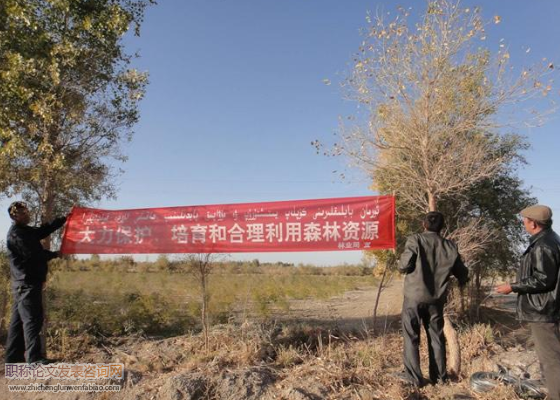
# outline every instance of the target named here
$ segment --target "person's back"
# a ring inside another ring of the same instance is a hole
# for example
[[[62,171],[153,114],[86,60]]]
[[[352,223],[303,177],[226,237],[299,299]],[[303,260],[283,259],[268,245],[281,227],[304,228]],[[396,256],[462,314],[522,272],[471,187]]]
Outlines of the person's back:
[[[416,234],[409,237],[398,269],[406,274],[404,286],[404,296],[410,300],[419,303],[433,303],[446,300],[445,299],[450,278],[453,273],[463,284],[466,280],[468,272],[462,263],[456,246],[452,241],[442,238],[437,232],[427,231],[420,234]]]
[[[409,236],[400,259],[399,270],[406,274],[404,286],[404,299],[402,313],[402,321],[404,345],[403,360],[405,368],[404,379],[416,386],[422,386],[426,383],[420,367],[419,347],[420,339],[420,327],[424,326],[427,335],[430,356],[429,375],[432,382],[447,380],[445,339],[443,333],[444,320],[443,315],[443,308],[445,303],[448,285],[452,274],[458,278],[460,284],[464,285],[468,279],[468,271],[462,262],[456,246],[452,241],[443,238],[439,235],[444,225],[444,219],[442,214],[438,212],[430,212],[425,217],[423,223],[425,232]]]

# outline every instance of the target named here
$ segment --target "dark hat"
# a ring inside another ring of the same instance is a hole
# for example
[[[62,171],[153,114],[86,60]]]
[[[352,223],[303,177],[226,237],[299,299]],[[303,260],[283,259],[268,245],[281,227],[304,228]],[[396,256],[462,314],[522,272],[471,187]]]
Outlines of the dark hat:
[[[533,205],[522,210],[520,213],[521,216],[532,220],[538,222],[547,222],[551,220],[552,216],[552,210],[548,206],[540,205]]]

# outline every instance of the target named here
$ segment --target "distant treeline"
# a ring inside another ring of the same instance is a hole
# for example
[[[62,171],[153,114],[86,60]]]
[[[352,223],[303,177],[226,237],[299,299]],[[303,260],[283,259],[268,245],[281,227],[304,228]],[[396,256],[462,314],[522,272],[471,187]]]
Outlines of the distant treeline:
[[[220,261],[212,263],[212,274],[241,274],[306,275],[341,276],[367,276],[373,274],[374,268],[369,266],[347,264],[325,267],[310,264],[276,263],[262,263],[257,259],[250,261]],[[154,262],[146,261],[140,262],[129,256],[107,259],[102,259],[97,255],[93,255],[89,258],[83,259],[72,257],[51,262],[51,269],[63,271],[96,271],[142,273],[151,272],[188,273],[192,270],[188,260],[182,259],[173,260],[164,255],[159,256]]]

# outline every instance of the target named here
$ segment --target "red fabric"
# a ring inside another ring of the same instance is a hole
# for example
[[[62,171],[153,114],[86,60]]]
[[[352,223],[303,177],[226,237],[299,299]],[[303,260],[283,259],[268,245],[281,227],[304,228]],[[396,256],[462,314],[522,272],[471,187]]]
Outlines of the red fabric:
[[[105,210],[74,207],[66,226],[61,251],[66,254],[127,254],[150,253],[221,253],[244,252],[275,252],[386,249],[395,248],[394,222],[395,218],[395,202],[392,196],[364,197],[217,205],[121,210]]]

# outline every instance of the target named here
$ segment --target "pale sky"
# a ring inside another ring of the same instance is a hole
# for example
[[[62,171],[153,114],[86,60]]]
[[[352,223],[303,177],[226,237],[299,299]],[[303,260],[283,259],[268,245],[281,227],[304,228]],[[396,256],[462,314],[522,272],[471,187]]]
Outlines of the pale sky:
[[[344,160],[317,155],[310,143],[316,139],[331,141],[338,127],[338,119],[355,113],[357,105],[344,99],[340,84],[351,68],[351,60],[361,41],[359,29],[366,27],[366,11],[394,12],[396,6],[412,7],[417,14],[424,5],[422,1],[306,0],[160,0],[158,5],[148,9],[140,38],[127,38],[127,47],[142,56],[133,63],[138,69],[150,71],[150,81],[133,141],[124,148],[130,160],[121,166],[125,172],[119,180],[117,201],[102,201],[93,207],[113,209],[237,203],[372,195],[367,177],[346,168]],[[491,50],[497,50],[500,38],[510,47],[512,66],[521,67],[544,57],[558,61],[560,46],[560,2],[553,0],[527,1],[523,0],[464,1],[465,6],[481,6],[485,17],[501,16],[501,24],[489,26],[487,44]],[[554,213],[560,216],[560,122],[556,114],[544,127],[529,130],[520,126],[518,132],[528,137],[533,147],[525,155],[529,164],[519,173],[538,201],[552,207]],[[234,259],[312,263],[322,265],[360,262],[361,251],[344,252],[241,254],[230,257]],[[0,232],[6,232],[10,223],[6,211],[0,214]],[[0,202],[4,211],[13,199]],[[342,171],[349,178],[339,179]]]

